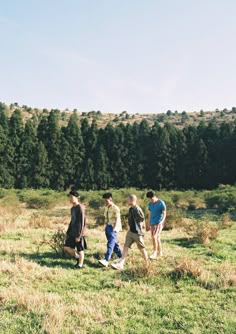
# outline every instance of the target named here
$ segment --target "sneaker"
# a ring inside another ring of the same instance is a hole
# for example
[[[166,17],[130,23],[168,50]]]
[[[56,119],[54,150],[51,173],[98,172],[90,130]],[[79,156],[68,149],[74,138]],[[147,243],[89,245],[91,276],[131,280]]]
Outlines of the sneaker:
[[[157,259],[157,253],[154,252],[152,255],[151,254],[149,258],[152,260],[153,260]]]
[[[117,258],[119,259],[114,260],[113,264],[117,264],[117,263],[121,262],[121,258]]]
[[[103,260],[99,260],[99,263],[105,267],[108,267],[109,263],[106,259],[101,259]]]
[[[74,264],[73,268],[77,268],[79,266],[79,262],[77,261],[75,265]]]
[[[124,263],[120,261],[120,262],[113,263],[112,265],[111,265],[113,269],[119,270],[123,270],[124,268]]]
[[[74,265],[74,269],[83,269],[84,267],[79,265],[79,263],[77,263]]]

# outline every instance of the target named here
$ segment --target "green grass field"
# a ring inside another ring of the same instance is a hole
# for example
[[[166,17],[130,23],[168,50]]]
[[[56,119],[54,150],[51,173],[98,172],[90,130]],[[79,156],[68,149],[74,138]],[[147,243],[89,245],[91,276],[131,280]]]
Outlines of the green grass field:
[[[102,257],[105,250],[106,242],[104,234],[104,228],[96,218],[102,215],[101,200],[99,193],[85,192],[81,195],[86,205],[88,217],[88,242],[89,248],[86,253],[85,268],[80,271],[73,269],[74,260],[57,256],[49,245],[40,243],[44,239],[50,238],[58,229],[66,230],[69,220],[70,206],[65,195],[48,191],[10,191],[1,190],[0,196],[0,333],[22,334],[37,333],[97,333],[138,334],[190,333],[194,334],[235,333],[236,324],[235,299],[236,272],[235,267],[235,244],[236,238],[235,213],[220,215],[214,210],[206,210],[202,193],[191,192],[181,193],[167,192],[159,195],[169,201],[174,198],[182,209],[183,218],[176,215],[174,225],[168,230],[163,231],[163,244],[165,256],[145,267],[135,246],[128,257],[125,270],[120,273],[109,268],[101,268],[98,264],[98,259]],[[208,226],[218,226],[217,235],[206,242],[200,242],[195,235],[187,234],[187,229],[204,222]],[[114,193],[117,203],[121,206],[123,216],[127,209],[125,205],[125,194],[130,190],[121,190]],[[149,231],[145,236],[148,253],[152,252]],[[146,205],[142,191],[137,191],[142,206]],[[190,200],[194,203],[196,210],[187,210]],[[120,234],[120,242],[123,246],[125,229]],[[176,209],[171,207],[172,216]]]

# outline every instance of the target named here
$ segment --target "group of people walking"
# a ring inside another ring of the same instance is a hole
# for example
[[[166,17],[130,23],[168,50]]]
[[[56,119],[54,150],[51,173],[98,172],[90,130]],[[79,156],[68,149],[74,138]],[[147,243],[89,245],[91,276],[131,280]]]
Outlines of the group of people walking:
[[[101,266],[108,267],[114,252],[118,258],[111,264],[113,269],[119,270],[123,270],[128,252],[131,247],[135,243],[140,251],[145,262],[148,262],[149,259],[154,260],[159,256],[163,255],[161,240],[161,234],[166,216],[166,206],[163,200],[158,198],[154,191],[148,191],[146,196],[149,201],[148,206],[148,225],[150,228],[153,247],[153,252],[149,258],[144,241],[144,233],[146,229],[145,220],[145,216],[142,209],[137,203],[137,198],[135,194],[128,195],[127,202],[129,207],[128,216],[128,221],[129,229],[126,236],[122,252],[119,244],[118,235],[122,228],[120,212],[119,208],[113,201],[112,193],[108,192],[103,195],[105,204],[104,217],[106,226],[105,231],[107,242],[106,252],[103,259],[98,260]],[[87,247],[85,236],[86,223],[85,210],[84,206],[80,203],[78,191],[70,191],[69,195],[72,206],[71,211],[71,220],[66,234],[66,238],[64,248],[65,252],[76,258],[75,268],[82,269],[84,261],[84,251]]]

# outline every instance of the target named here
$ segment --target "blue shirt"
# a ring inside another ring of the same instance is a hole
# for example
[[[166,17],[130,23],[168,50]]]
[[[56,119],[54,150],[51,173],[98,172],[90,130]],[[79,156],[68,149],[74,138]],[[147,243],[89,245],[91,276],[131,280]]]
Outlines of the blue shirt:
[[[159,199],[156,203],[149,202],[148,207],[149,210],[151,215],[150,220],[150,224],[152,225],[156,225],[160,223],[162,221],[163,217],[163,211],[167,210],[166,209],[166,207],[165,202]]]

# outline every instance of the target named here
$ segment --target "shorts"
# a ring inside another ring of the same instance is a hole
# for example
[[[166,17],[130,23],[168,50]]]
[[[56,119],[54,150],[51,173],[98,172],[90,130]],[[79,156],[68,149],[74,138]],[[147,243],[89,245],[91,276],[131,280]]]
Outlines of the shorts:
[[[153,225],[150,226],[151,234],[152,236],[156,236],[158,238],[160,237],[162,229],[163,229],[163,223],[159,224]]]
[[[145,248],[145,246],[143,236],[138,234],[139,233],[134,233],[130,231],[127,232],[129,233],[127,233],[125,242],[124,247],[131,248],[132,244],[135,243],[137,244],[138,248]]]
[[[83,250],[88,248],[87,247],[86,241],[84,237],[81,237],[80,241],[78,242],[76,242],[74,237],[69,236],[66,240],[65,242],[65,246],[74,249],[76,248],[78,252],[83,251]]]

